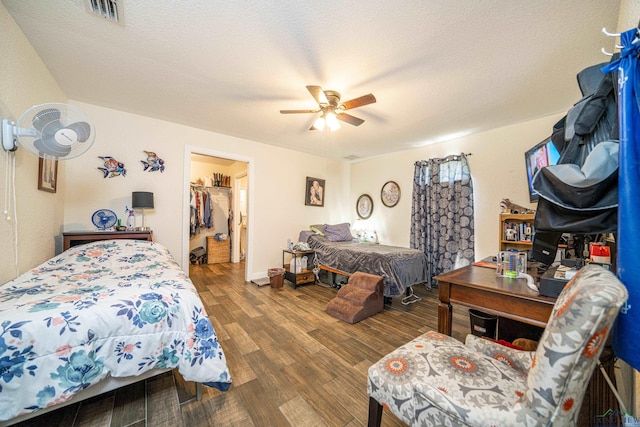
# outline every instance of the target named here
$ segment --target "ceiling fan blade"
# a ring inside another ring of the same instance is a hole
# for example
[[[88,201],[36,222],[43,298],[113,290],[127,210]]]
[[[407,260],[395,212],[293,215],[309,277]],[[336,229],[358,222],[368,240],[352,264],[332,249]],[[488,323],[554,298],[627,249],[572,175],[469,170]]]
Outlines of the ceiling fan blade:
[[[358,126],[365,122],[361,119],[351,115],[345,113],[341,113],[336,116],[338,120],[340,120],[355,126]]]
[[[373,94],[369,94],[354,99],[343,102],[341,104],[344,110],[348,110],[376,102],[376,99]]]
[[[317,109],[315,110],[280,110],[280,113],[283,114],[288,114],[307,113],[315,113],[321,111]]]
[[[328,104],[329,102],[324,92],[320,86],[316,86],[308,85],[306,87],[311,94],[314,98],[319,104]]]

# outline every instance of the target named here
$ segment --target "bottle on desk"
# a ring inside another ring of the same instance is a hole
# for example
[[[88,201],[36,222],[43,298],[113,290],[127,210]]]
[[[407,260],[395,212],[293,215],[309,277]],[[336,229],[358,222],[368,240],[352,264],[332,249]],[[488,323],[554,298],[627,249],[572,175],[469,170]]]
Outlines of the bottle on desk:
[[[127,230],[129,231],[133,231],[135,228],[135,218],[133,209],[128,209],[129,214],[127,220]]]

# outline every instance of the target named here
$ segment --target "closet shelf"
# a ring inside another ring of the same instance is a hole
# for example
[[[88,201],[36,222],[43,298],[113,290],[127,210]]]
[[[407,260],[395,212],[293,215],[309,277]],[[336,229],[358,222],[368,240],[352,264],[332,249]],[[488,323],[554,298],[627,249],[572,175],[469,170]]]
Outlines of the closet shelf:
[[[230,189],[233,187],[229,186],[207,186],[195,184],[190,184],[191,187],[195,189],[212,189],[210,188],[217,189]]]

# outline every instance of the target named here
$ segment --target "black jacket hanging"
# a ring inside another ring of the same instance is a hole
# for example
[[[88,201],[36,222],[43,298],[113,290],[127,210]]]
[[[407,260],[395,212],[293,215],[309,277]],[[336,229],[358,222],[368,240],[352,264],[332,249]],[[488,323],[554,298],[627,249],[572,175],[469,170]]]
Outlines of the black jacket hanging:
[[[534,176],[533,187],[540,195],[534,223],[537,232],[560,232],[580,234],[590,234],[615,232],[617,228],[617,198],[618,146],[617,108],[614,80],[612,74],[603,74],[600,69],[604,63],[587,68],[578,74],[578,82],[584,96],[554,128],[553,142],[562,154],[557,165],[544,167]],[[562,142],[558,135],[563,124],[566,146],[560,147]]]

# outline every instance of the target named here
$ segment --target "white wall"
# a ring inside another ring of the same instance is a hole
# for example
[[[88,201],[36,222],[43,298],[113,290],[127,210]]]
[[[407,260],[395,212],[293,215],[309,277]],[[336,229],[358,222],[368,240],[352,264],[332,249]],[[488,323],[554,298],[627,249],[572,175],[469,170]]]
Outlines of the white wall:
[[[355,207],[356,200],[363,193],[369,194],[374,200],[374,207],[371,218],[367,220],[368,225],[377,231],[381,243],[408,247],[410,238],[411,203],[414,167],[416,161],[437,157],[444,157],[450,154],[471,153],[468,158],[474,186],[475,219],[475,246],[476,260],[498,252],[498,215],[500,211],[499,203],[504,198],[525,206],[536,207],[530,204],[525,167],[524,152],[551,134],[552,127],[563,115],[555,115],[539,119],[422,147],[351,164],[350,217],[352,222],[357,218]],[[400,202],[395,207],[389,208],[383,205],[380,198],[381,187],[389,180],[397,181],[401,190]]]
[[[311,223],[344,221],[347,217],[348,185],[348,167],[344,163],[173,123],[83,103],[71,101],[89,114],[96,126],[97,137],[94,145],[84,156],[67,161],[64,226],[65,230],[84,230],[93,228],[90,219],[92,213],[98,208],[108,208],[120,215],[124,215],[124,206],[130,204],[132,191],[150,191],[154,193],[155,209],[145,216],[146,225],[153,229],[154,240],[166,246],[179,263],[188,251],[188,208],[183,204],[184,193],[189,189],[184,185],[189,179],[189,172],[185,171],[185,150],[193,148],[202,154],[234,159],[239,156],[249,162],[250,207],[253,211],[249,224],[248,278],[266,277],[267,268],[281,265],[281,252],[288,238],[296,239],[300,231]],[[324,208],[304,206],[305,176],[314,176],[326,179],[327,190]],[[126,165],[127,177],[104,178],[98,168],[102,163],[98,156],[111,155]],[[165,172],[144,173],[140,162],[144,157],[143,150],[153,151],[165,160]]]
[[[57,193],[49,193],[37,190],[38,158],[20,147],[16,154],[16,193],[18,217],[18,265],[20,274],[55,255],[56,242],[61,248],[60,240],[56,241],[63,219],[63,197],[65,190],[63,161],[59,164]],[[66,102],[66,97],[4,6],[0,4],[0,94],[0,117],[16,121],[22,113],[33,105],[49,102]],[[4,215],[0,219],[0,260],[0,284],[12,279],[16,276],[14,251],[15,231],[15,220],[7,221]],[[0,191],[3,201],[0,211],[5,211],[4,200],[8,190],[5,186],[5,161],[8,154],[0,148],[0,168],[1,172]]]

